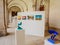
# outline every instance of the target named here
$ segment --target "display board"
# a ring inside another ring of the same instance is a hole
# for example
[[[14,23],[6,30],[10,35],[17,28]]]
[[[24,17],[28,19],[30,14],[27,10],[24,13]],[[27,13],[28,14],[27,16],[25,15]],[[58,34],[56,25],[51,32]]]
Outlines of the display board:
[[[31,35],[40,36],[44,37],[45,23],[45,12],[43,11],[35,11],[33,12],[18,12],[17,19],[18,23],[17,21],[17,25],[19,23],[21,23],[20,28],[21,29],[25,30],[25,34],[27,35]],[[19,26],[18,25],[18,27],[19,27]]]

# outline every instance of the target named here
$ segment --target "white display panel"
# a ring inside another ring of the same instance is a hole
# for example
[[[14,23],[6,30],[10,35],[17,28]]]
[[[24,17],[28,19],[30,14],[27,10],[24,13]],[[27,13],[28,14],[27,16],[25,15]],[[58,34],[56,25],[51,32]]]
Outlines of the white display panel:
[[[40,36],[44,37],[45,23],[45,15],[44,11],[37,11],[33,12],[20,12],[19,11],[18,16],[22,16],[20,17],[25,16],[26,16],[27,20],[26,18],[26,20],[21,19],[20,21],[22,21],[22,27],[25,31],[26,36],[27,35],[31,35]],[[41,15],[42,17],[42,19],[40,20],[36,20],[36,16],[35,18],[36,15]],[[33,20],[29,19],[28,18],[27,16],[34,16],[34,19]]]

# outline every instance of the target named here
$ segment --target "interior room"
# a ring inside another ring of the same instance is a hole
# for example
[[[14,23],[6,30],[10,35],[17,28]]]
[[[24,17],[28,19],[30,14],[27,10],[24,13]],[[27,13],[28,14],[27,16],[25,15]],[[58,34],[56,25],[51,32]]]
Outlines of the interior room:
[[[0,16],[1,14],[0,19],[0,45],[25,45],[23,44],[28,45],[48,45],[46,40],[48,40],[51,36],[51,34],[47,31],[52,30],[53,30],[57,32],[58,34],[56,37],[59,41],[56,41],[56,44],[60,44],[60,39],[59,40],[60,36],[60,20],[59,22],[60,16],[60,7],[59,3],[60,5],[60,0],[0,0]],[[22,23],[20,25],[20,26],[19,26],[18,21],[20,24],[20,20]],[[22,25],[22,28],[20,27]],[[20,29],[17,28],[19,27]]]

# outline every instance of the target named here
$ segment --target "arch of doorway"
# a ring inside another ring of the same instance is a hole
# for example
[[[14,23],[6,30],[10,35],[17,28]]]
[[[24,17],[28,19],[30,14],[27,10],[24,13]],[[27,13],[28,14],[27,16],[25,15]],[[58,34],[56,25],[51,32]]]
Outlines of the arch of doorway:
[[[14,6],[10,7],[11,8],[7,11],[9,12],[8,15],[9,13],[8,18],[9,16],[8,20],[8,24],[10,25],[10,22],[11,24],[13,19],[12,12],[22,12],[20,8],[17,6]],[[17,14],[15,13],[16,15],[13,17],[17,18]],[[10,27],[11,27],[12,26],[10,26]],[[9,27],[9,26],[8,26],[8,27]]]

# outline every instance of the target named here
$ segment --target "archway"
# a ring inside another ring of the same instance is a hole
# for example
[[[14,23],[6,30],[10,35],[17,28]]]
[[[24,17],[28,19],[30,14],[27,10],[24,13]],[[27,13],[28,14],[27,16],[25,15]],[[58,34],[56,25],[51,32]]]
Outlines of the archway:
[[[16,27],[16,25],[14,25],[16,23],[17,17],[17,13],[22,11],[21,10],[18,6],[13,6],[8,9],[9,15],[9,22],[7,23],[9,23],[8,27],[12,27],[12,22],[13,24],[13,27]]]

